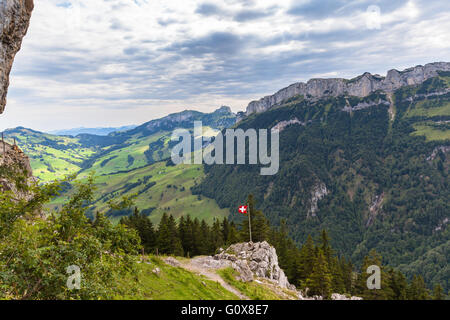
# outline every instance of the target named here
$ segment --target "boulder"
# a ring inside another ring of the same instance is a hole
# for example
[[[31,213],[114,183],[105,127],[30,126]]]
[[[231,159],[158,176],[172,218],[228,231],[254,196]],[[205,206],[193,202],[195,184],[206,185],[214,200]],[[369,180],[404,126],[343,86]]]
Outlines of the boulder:
[[[180,266],[180,262],[176,259],[172,257],[168,257],[164,259],[165,263],[166,263],[171,266],[175,267],[179,267]]]
[[[214,260],[223,260],[232,262],[231,266],[240,274],[238,279],[246,282],[251,281],[255,278],[253,277],[263,278],[271,281],[280,287],[289,289],[293,286],[289,284],[288,280],[283,271],[278,264],[278,259],[275,248],[271,246],[265,241],[261,242],[253,243],[250,242],[234,244],[227,249],[214,256]]]

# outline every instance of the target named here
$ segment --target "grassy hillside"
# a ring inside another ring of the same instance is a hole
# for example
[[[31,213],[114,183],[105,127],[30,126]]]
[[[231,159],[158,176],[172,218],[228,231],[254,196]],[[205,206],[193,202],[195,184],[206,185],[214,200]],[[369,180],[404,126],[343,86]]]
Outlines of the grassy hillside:
[[[203,113],[189,110],[173,114],[163,118],[150,121],[128,131],[114,132],[106,136],[83,134],[75,136],[62,136],[49,134],[20,127],[4,131],[6,140],[11,143],[16,139],[17,144],[30,158],[34,174],[41,182],[46,183],[73,173],[81,173],[89,171],[95,171],[97,175],[104,175],[128,171],[139,168],[170,158],[170,140],[173,129],[184,128],[193,131],[194,120],[203,122],[204,136],[211,136],[218,130],[231,126],[235,123],[236,117],[228,107],[222,107],[211,113]],[[86,173],[79,176],[84,177]]]
[[[159,258],[154,256],[150,256],[139,264],[137,275],[130,275],[119,280],[118,292],[117,299],[144,300],[238,300],[238,297],[224,288],[216,282],[209,280],[204,277],[197,275],[178,267],[173,267],[166,264]],[[157,267],[160,270],[159,275],[153,272]],[[121,294],[121,292],[126,292],[126,294]]]
[[[96,190],[91,212],[100,211],[107,212],[108,200],[115,199],[125,196],[137,195],[134,199],[135,205],[144,213],[148,214],[151,221],[157,223],[165,211],[177,218],[186,214],[211,222],[216,218],[222,218],[229,215],[228,209],[219,208],[215,201],[207,197],[192,195],[190,188],[201,182],[204,176],[203,166],[197,165],[166,166],[166,162],[159,162],[145,167],[127,172],[106,175],[96,176],[95,182]],[[131,214],[131,210],[108,212],[113,221],[118,221],[122,216]],[[52,206],[57,207],[66,201],[67,197],[71,195],[71,189],[53,201]]]
[[[97,148],[90,146],[86,146],[81,143],[79,138],[64,136],[57,136],[19,127],[19,128],[4,131],[6,142],[13,143],[14,137],[19,147],[29,156],[34,175],[41,181],[46,182],[54,180],[63,176],[78,172],[82,169],[82,165],[85,160],[93,156],[96,152]]]
[[[212,222],[214,218],[220,218],[228,215],[228,210],[219,208],[213,199],[206,197],[192,195],[190,189],[204,177],[203,167],[199,166],[166,166],[166,160],[170,158],[171,134],[176,128],[184,128],[192,131],[194,120],[203,122],[203,136],[212,136],[219,130],[234,124],[236,117],[226,106],[208,114],[195,111],[185,111],[147,122],[131,130],[123,132],[113,132],[106,136],[99,136],[87,134],[81,134],[75,137],[53,135],[24,128],[18,128],[5,131],[6,140],[12,142],[15,137],[18,145],[30,158],[34,174],[42,184],[77,173],[79,181],[85,179],[91,172],[95,172],[97,187],[91,216],[96,211],[106,211],[107,201],[116,197],[136,195],[135,202],[138,208],[148,214],[153,222],[158,222],[163,212],[167,212],[178,218],[185,213]],[[52,202],[52,207],[57,207],[65,201],[71,192],[71,186],[66,186],[63,194]],[[129,214],[129,210],[121,212],[107,212],[114,221],[119,221],[121,216]]]
[[[145,257],[138,265],[136,275],[129,275],[119,280],[116,299],[135,300],[239,300],[239,297],[222,286],[219,282],[211,280],[204,276],[196,274],[181,267],[174,267],[167,264],[163,261],[163,258],[151,255]],[[298,299],[294,292],[289,290],[280,288],[269,282],[262,279],[250,282],[244,282],[236,280],[237,272],[230,268],[218,270],[217,274],[227,283],[234,289],[251,300],[294,300]],[[178,260],[186,260],[186,258],[177,257]],[[159,270],[159,274],[154,272],[157,267]]]
[[[166,132],[161,132],[145,137],[140,137],[137,135],[130,136],[123,144],[120,148],[104,148],[102,153],[94,158],[91,165],[84,170],[94,171],[100,175],[104,175],[121,171],[128,171],[132,169],[140,168],[148,164],[161,160],[170,156],[167,145],[170,138],[170,136],[168,137]],[[159,141],[161,145],[156,145]]]

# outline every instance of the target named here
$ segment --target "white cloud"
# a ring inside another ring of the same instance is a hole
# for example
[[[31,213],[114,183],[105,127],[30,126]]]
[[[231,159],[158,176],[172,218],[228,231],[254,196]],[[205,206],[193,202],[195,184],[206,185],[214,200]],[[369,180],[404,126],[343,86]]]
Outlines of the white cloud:
[[[440,60],[448,60],[450,51],[449,30],[449,3],[436,0],[396,1],[380,0],[351,2],[340,0],[326,0],[326,5],[313,1],[291,1],[207,0],[203,1],[183,0],[40,0],[36,3],[29,32],[16,59],[11,77],[11,84],[6,113],[0,117],[0,129],[20,125],[42,130],[84,126],[100,126],[139,123],[187,108],[210,111],[224,104],[229,105],[236,111],[244,109],[249,101],[271,93],[294,82],[320,75],[326,76],[353,77],[365,71],[384,73],[392,67],[400,68]],[[370,4],[381,7],[380,30],[368,30],[366,9]]]

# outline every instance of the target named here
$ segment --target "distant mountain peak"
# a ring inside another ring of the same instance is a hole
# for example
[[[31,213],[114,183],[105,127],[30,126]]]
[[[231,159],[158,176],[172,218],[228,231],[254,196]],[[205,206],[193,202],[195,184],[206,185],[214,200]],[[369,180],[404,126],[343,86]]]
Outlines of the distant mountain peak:
[[[388,92],[392,92],[404,86],[411,85],[418,85],[430,78],[437,76],[439,71],[450,71],[450,62],[435,62],[424,65],[420,65],[400,71],[393,69],[388,71],[386,77],[378,75],[373,75],[368,72],[349,80],[341,78],[322,79],[318,78],[309,80],[305,83],[299,82],[282,89],[273,95],[267,96],[257,101],[250,102],[246,110],[247,116],[253,113],[263,112],[274,106],[279,104],[288,99],[298,95],[302,95],[306,98],[320,98],[330,96],[350,95],[351,96],[364,97],[378,90]]]
[[[137,127],[130,132],[132,133],[143,132],[147,135],[161,130],[173,130],[177,128],[192,128],[195,121],[202,121],[204,126],[209,126],[216,129],[222,129],[230,126],[234,124],[236,120],[236,115],[232,113],[230,108],[226,106],[223,106],[213,112],[209,113],[205,113],[193,110],[185,110],[177,113],[173,113],[161,118],[149,121]]]
[[[221,107],[214,111],[214,113],[228,113],[232,114],[233,113],[230,107],[228,106],[221,106]]]

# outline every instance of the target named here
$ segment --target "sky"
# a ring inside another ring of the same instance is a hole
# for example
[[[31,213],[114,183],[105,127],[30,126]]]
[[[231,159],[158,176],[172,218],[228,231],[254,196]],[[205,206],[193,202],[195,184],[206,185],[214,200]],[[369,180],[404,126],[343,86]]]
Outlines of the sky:
[[[0,130],[20,126],[46,131],[78,127],[102,127],[138,124],[172,113],[188,109],[210,112],[223,105],[230,106],[233,111],[243,111],[249,102],[271,94],[293,83],[319,77],[326,78],[338,77],[351,78],[366,72],[383,75],[390,69],[401,69],[437,61],[450,61],[450,1],[434,0],[352,0],[298,0],[294,1],[254,0],[35,0],[35,8],[28,33],[13,66],[6,110],[0,117]]]

